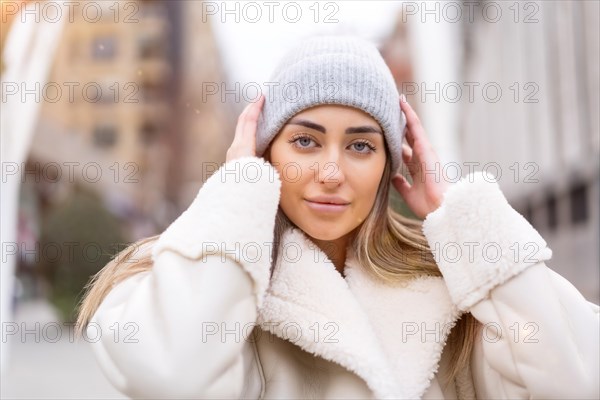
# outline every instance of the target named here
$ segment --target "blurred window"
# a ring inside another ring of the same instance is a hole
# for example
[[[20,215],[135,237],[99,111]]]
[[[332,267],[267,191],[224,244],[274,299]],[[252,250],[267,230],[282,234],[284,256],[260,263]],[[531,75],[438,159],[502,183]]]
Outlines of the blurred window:
[[[111,36],[101,36],[93,39],[92,46],[93,44],[92,52],[93,58],[99,60],[106,60],[113,59],[116,54],[116,39]]]
[[[160,100],[164,93],[164,85],[160,82],[156,82],[152,80],[143,80],[141,84],[141,91],[143,100],[147,102],[152,102]]]
[[[144,0],[139,3],[140,9],[140,13],[143,19],[144,18],[161,17],[165,15],[166,11],[164,5],[160,1],[154,0]]]
[[[587,188],[585,184],[579,184],[571,188],[570,193],[570,206],[571,222],[574,224],[582,223],[588,220],[588,209]]]
[[[112,104],[116,103],[115,98],[118,94],[114,85],[113,85],[105,83],[101,86],[102,88],[102,95],[101,95],[99,100],[99,104]]]
[[[130,98],[134,91],[128,82],[121,82],[119,75],[110,75],[106,74],[103,78],[100,84],[101,88],[101,97],[100,95],[98,104],[103,104],[107,105],[119,103],[126,98]]]
[[[138,53],[140,58],[145,59],[160,58],[164,56],[165,52],[164,41],[160,37],[152,36],[143,36],[138,39]]]
[[[546,198],[546,204],[547,222],[548,226],[551,230],[555,230],[558,224],[557,213],[557,201],[556,196],[551,192]]]
[[[531,204],[530,203],[526,203],[528,204],[525,207],[523,216],[524,216],[529,223],[533,226],[534,226],[533,215],[533,208]]]
[[[95,127],[93,134],[94,146],[101,148],[111,148],[116,144],[117,140],[117,130],[115,126],[111,125],[100,124]]]
[[[156,140],[159,134],[159,128],[155,122],[149,121],[145,121],[142,125],[140,129],[140,141],[145,145],[149,145],[153,144]]]

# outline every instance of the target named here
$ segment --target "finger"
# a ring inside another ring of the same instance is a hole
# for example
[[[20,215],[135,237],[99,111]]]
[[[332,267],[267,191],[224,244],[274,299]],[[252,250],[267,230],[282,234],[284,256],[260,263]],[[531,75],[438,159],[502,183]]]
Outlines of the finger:
[[[264,97],[262,94],[257,101],[253,102],[249,108],[245,117],[244,132],[246,137],[254,138],[256,131],[258,118],[260,114],[262,107],[264,103]]]
[[[256,136],[258,121],[258,117],[260,113],[260,97],[259,100],[255,102],[251,103],[244,120],[242,124],[242,135],[241,140],[245,148],[249,149],[252,154],[255,154],[256,148]]]
[[[241,140],[241,139],[243,135],[243,130],[245,122],[245,118],[249,108],[252,104],[248,104],[244,109],[240,115],[239,115],[235,131],[234,138],[233,142],[235,143],[237,141]]]
[[[433,151],[431,144],[426,136],[422,133],[420,137],[415,137],[415,132],[423,132],[422,127],[421,129],[412,130],[407,128],[405,136],[407,142],[410,146],[411,150],[414,155],[415,162],[429,161],[432,157],[430,155]]]
[[[402,101],[401,99],[400,103],[401,109],[404,113],[406,117],[407,122],[407,126],[408,125],[412,124],[413,125],[417,122],[419,122],[419,118],[414,110],[407,101]]]
[[[406,199],[410,194],[411,186],[407,180],[401,174],[397,174],[392,180],[392,184],[403,198]]]
[[[413,131],[416,129],[416,124],[414,120],[416,113],[412,109],[406,100],[401,101],[401,107],[405,115],[406,119],[406,124],[404,132],[404,136],[409,145],[414,148],[415,140],[415,136]],[[404,107],[409,107],[412,111],[412,115],[408,110],[408,109]]]
[[[411,161],[412,157],[412,150],[407,144],[403,143],[402,146],[402,160],[407,164]]]
[[[406,126],[408,130],[407,135],[407,139],[413,148],[414,146],[414,142],[417,142],[426,136],[421,122],[418,116],[414,110],[407,101],[401,101],[401,106],[402,110],[405,114],[406,118]]]
[[[413,152],[411,148],[407,145],[406,144],[402,144],[402,159],[403,161],[406,165],[408,169],[410,174],[414,176],[418,171],[418,163],[414,162],[417,160],[413,160]]]
[[[412,147],[414,147],[414,136],[411,130],[407,126],[405,130],[405,137],[408,144]]]

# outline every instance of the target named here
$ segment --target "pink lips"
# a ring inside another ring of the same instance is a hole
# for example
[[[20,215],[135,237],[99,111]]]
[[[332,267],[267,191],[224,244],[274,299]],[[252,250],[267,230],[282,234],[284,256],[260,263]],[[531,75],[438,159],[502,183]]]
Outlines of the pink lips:
[[[338,204],[326,203],[314,202],[309,200],[305,200],[309,208],[313,209],[311,210],[322,212],[337,213],[345,211],[348,208],[349,204]]]

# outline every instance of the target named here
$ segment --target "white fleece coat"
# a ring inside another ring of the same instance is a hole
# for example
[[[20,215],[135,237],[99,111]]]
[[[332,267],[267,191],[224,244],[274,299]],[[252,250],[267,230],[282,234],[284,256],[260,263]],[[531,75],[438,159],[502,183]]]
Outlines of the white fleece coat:
[[[444,277],[418,278],[405,285],[388,285],[368,275],[349,250],[343,277],[320,249],[299,229],[285,231],[281,245],[284,255],[270,272],[274,221],[279,201],[281,182],[276,170],[261,158],[246,157],[224,164],[203,186],[191,206],[162,234],[154,246],[139,250],[151,252],[154,268],[118,283],[103,301],[87,329],[88,337],[98,337],[93,349],[107,378],[122,392],[134,398],[390,398],[398,399],[467,398],[599,398],[599,309],[544,263],[551,258],[551,251],[536,230],[508,204],[493,177],[480,172],[470,174],[446,191],[441,207],[427,216],[422,228]],[[469,311],[483,327],[475,342],[469,367],[447,385],[443,378],[450,368],[448,334],[461,314]]]

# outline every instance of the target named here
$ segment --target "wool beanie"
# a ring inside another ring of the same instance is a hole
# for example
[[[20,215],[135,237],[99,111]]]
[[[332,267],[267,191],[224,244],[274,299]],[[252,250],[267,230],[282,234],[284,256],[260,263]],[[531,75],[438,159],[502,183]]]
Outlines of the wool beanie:
[[[399,93],[390,70],[384,61],[378,49],[368,41],[353,36],[322,36],[305,39],[286,53],[272,74],[267,87],[264,91],[265,99],[262,111],[259,115],[256,138],[256,151],[258,156],[262,156],[270,143],[288,120],[296,114],[308,108],[323,104],[334,104],[350,106],[364,111],[372,116],[383,129],[385,140],[391,156],[392,176],[398,171],[401,160],[401,147],[406,120],[404,113],[400,110]]]

